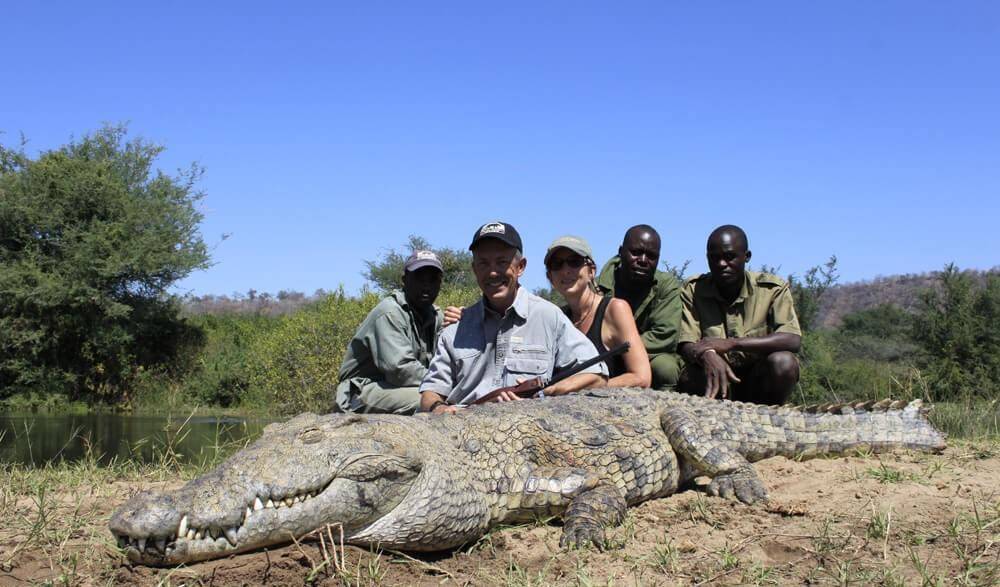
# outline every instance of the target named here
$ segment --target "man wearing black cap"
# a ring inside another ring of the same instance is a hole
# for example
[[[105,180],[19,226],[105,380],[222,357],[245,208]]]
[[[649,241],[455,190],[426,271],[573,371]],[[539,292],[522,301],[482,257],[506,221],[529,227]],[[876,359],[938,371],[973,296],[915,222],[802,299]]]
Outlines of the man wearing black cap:
[[[445,328],[439,339],[436,353],[420,386],[422,411],[441,413],[456,411],[458,405],[468,405],[495,389],[515,385],[520,381],[538,377],[548,381],[555,372],[568,369],[597,355],[594,345],[576,329],[559,308],[520,287],[519,280],[526,266],[521,239],[515,228],[508,223],[494,222],[481,226],[476,232],[469,248],[473,254],[472,268],[482,294],[481,300],[464,310],[460,321]],[[590,387],[601,387],[607,380],[606,366],[600,363],[544,389],[546,395],[559,395]],[[521,399],[511,393],[499,396],[497,402]]]
[[[427,371],[443,321],[442,313],[434,304],[442,284],[443,268],[441,262],[433,252],[416,250],[404,264],[403,291],[394,291],[374,308],[362,323],[347,348],[339,374],[336,401],[341,410],[364,413],[414,414],[420,403],[419,385]]]

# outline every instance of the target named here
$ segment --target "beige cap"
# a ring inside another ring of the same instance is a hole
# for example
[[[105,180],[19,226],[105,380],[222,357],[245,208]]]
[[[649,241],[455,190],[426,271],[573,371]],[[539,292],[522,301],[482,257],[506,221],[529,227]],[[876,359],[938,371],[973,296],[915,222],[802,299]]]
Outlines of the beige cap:
[[[544,264],[547,264],[554,251],[559,248],[566,248],[578,254],[583,257],[594,259],[591,248],[587,241],[581,237],[571,235],[567,235],[556,238],[548,247],[544,260]]]

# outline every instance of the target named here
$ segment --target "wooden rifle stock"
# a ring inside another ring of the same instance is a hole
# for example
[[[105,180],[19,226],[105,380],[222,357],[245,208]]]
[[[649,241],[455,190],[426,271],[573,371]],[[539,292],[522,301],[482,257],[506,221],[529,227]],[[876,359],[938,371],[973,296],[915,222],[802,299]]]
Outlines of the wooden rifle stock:
[[[477,405],[490,402],[506,392],[511,392],[522,398],[531,398],[546,387],[577,374],[594,365],[626,352],[630,346],[630,342],[625,342],[620,345],[579,364],[555,376],[547,383],[543,381],[541,377],[535,377],[522,382],[516,385],[496,389],[476,400],[469,405]]]

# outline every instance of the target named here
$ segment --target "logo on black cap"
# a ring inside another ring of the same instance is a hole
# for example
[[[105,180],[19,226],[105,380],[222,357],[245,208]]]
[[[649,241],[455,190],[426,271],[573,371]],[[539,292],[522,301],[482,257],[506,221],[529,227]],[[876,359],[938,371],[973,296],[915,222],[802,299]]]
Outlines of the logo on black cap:
[[[496,221],[488,223],[481,226],[476,232],[469,248],[471,251],[481,239],[489,238],[499,240],[523,253],[523,249],[520,236],[516,229],[508,223]]]

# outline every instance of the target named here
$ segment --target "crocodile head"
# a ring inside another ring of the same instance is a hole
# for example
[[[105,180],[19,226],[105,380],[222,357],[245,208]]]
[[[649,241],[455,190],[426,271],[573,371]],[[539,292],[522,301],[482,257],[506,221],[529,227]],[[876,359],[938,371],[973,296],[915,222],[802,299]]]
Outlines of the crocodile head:
[[[391,421],[379,421],[358,416],[303,414],[285,423],[268,425],[259,441],[237,453],[213,471],[173,491],[145,492],[132,497],[111,516],[110,529],[131,560],[145,565],[164,566],[219,557],[281,543],[333,524],[337,536],[341,526],[348,537],[385,515],[403,500],[421,470],[421,463],[409,455],[415,442]]]

